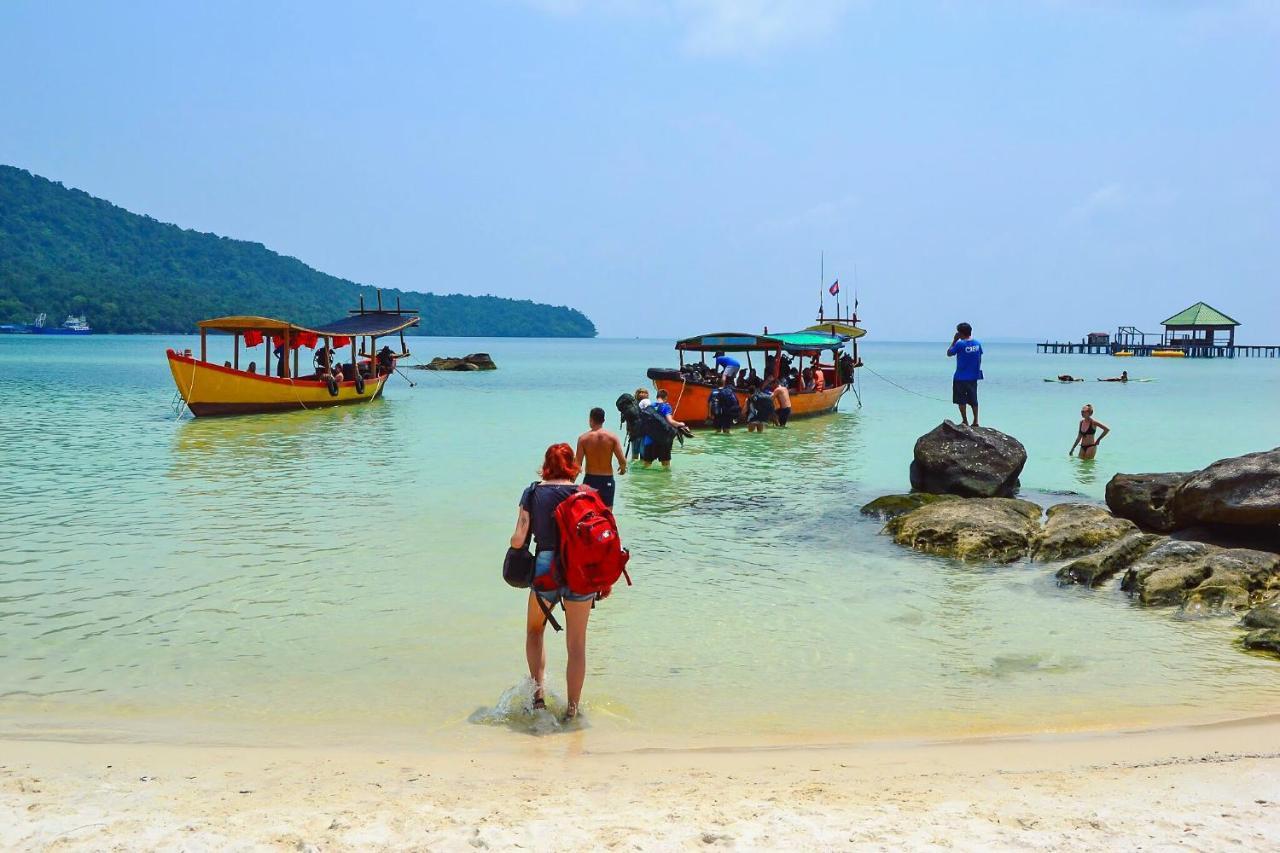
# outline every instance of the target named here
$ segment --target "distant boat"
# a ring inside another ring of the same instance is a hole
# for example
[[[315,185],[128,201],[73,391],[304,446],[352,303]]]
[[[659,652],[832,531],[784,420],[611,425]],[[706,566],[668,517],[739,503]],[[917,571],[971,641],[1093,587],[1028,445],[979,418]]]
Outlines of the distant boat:
[[[60,327],[49,327],[45,325],[46,315],[40,314],[31,328],[32,333],[46,335],[87,335],[92,334],[92,329],[88,324],[84,315],[78,316],[68,315]]]

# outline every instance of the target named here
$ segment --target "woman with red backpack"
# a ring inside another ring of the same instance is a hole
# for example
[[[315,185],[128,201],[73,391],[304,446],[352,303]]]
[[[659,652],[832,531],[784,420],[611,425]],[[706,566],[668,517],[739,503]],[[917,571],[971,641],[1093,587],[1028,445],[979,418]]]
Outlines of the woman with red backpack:
[[[586,669],[586,630],[596,593],[575,594],[566,585],[556,563],[560,541],[555,509],[579,489],[574,482],[580,471],[574,460],[574,450],[567,443],[551,445],[546,451],[539,481],[527,487],[520,498],[518,519],[511,540],[511,548],[526,548],[531,536],[535,544],[535,574],[527,605],[526,654],[530,675],[535,683],[534,709],[545,709],[544,684],[546,661],[544,634],[550,610],[558,602],[562,604],[566,619],[566,641],[568,656],[566,675],[568,698],[565,720],[573,720],[577,715]]]

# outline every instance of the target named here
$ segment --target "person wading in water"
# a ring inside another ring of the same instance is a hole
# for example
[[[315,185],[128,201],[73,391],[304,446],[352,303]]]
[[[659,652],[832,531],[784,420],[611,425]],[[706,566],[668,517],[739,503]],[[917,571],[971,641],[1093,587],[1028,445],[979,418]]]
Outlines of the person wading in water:
[[[574,451],[567,443],[551,445],[546,451],[539,481],[527,487],[520,498],[517,522],[510,540],[512,548],[524,548],[531,532],[535,548],[535,578],[527,604],[526,655],[530,676],[535,684],[533,709],[546,709],[544,694],[546,659],[544,636],[547,620],[538,598],[550,608],[561,602],[566,616],[565,636],[568,655],[566,674],[568,700],[564,720],[572,720],[577,716],[586,670],[586,634],[588,621],[596,594],[577,595],[562,585],[552,589],[542,589],[548,576],[555,579],[557,568],[556,553],[559,546],[559,537],[555,514],[556,508],[579,488],[574,482],[580,470],[574,462]],[[608,594],[607,590],[600,594],[601,599]]]
[[[1073,454],[1077,446],[1080,447],[1080,459],[1093,459],[1096,455],[1098,445],[1101,441],[1110,431],[1106,425],[1093,418],[1094,409],[1091,404],[1086,404],[1081,411],[1081,419],[1078,426],[1077,436],[1068,455]],[[1097,434],[1097,429],[1101,429],[1101,435]]]
[[[620,438],[604,428],[605,414],[604,408],[596,407],[589,412],[589,430],[578,437],[575,459],[575,465],[581,467],[585,461],[583,484],[596,489],[604,503],[612,509],[614,502],[616,485],[614,480],[613,461],[616,457],[618,464],[618,476],[626,475],[627,463]]]

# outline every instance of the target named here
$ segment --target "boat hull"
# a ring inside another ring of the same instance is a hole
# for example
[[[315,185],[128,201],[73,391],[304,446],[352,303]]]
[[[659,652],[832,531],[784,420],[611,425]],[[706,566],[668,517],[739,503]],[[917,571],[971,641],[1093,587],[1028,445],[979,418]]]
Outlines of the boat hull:
[[[312,379],[280,378],[241,371],[197,360],[169,350],[167,354],[169,365],[178,391],[193,415],[200,417],[267,413],[321,408],[370,402],[381,394],[387,376],[366,380],[364,393],[357,391],[355,381],[339,383],[337,395],[331,395],[325,382]]]
[[[647,374],[658,391],[666,390],[673,409],[673,417],[693,427],[710,425],[709,400],[713,388],[710,384],[687,382],[678,371],[665,369],[650,369]],[[840,385],[818,392],[791,392],[792,419],[829,414],[836,410],[841,399],[848,390],[849,385]],[[748,393],[740,391],[735,392],[744,413],[746,409]]]

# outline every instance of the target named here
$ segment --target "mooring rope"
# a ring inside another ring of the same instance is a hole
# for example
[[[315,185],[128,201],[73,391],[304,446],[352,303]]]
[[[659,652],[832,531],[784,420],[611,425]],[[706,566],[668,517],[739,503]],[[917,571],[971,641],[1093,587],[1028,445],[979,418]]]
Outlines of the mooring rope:
[[[907,393],[915,395],[936,402],[949,403],[952,401],[922,393],[906,387],[882,375],[870,368],[864,365],[861,369],[869,372],[889,384]]]

